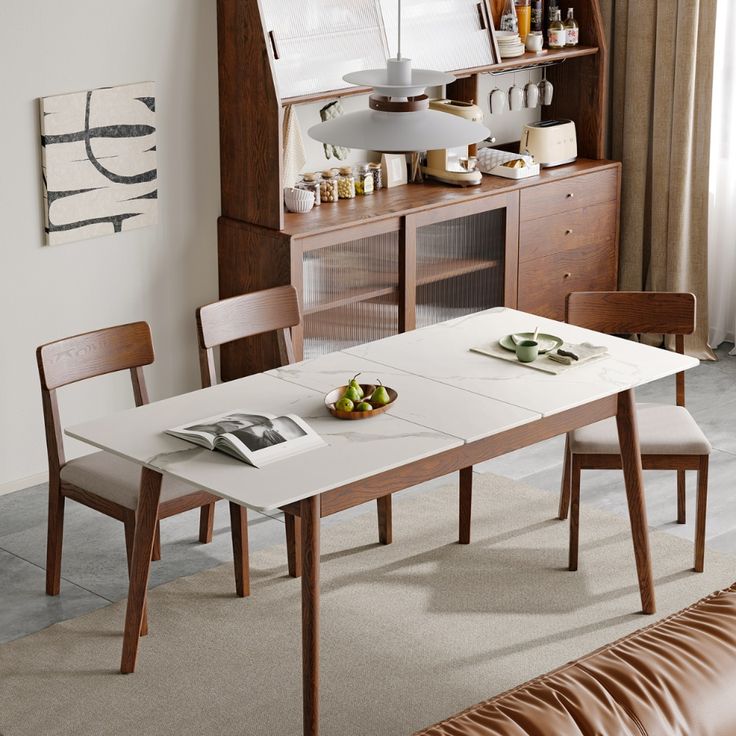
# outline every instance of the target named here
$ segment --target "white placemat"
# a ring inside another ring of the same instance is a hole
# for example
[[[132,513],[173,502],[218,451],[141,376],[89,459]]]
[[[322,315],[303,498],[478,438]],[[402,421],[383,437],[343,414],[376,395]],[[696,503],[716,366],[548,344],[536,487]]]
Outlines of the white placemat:
[[[558,375],[578,366],[594,361],[599,361],[608,357],[608,352],[575,361],[568,365],[551,360],[547,354],[541,355],[534,361],[529,363],[523,363],[518,360],[515,353],[500,346],[497,340],[492,343],[477,347],[472,347],[469,351],[515,363],[519,365],[552,374]],[[575,350],[576,345],[564,343],[561,348]]]

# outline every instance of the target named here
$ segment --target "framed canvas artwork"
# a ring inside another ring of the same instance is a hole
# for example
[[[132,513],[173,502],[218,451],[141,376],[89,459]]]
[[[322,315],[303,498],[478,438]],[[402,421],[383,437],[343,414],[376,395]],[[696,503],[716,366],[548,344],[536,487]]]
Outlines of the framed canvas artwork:
[[[155,100],[154,83],[145,82],[40,98],[42,158],[46,243],[50,245],[97,237],[155,224],[157,220],[157,186]]]

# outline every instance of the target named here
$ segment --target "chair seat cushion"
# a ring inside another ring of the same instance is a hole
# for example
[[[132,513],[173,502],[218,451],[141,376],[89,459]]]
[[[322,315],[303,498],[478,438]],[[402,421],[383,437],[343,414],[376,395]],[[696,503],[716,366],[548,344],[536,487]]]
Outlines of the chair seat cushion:
[[[637,419],[641,451],[642,455],[710,455],[711,445],[688,411],[682,406],[642,403],[637,405]],[[571,450],[574,454],[619,454],[620,450],[615,418],[610,418],[573,431],[570,436]]]
[[[137,507],[140,485],[141,467],[133,463],[106,452],[97,452],[69,461],[61,470],[61,479],[99,497],[103,498],[134,511]],[[201,490],[164,474],[161,491],[160,503],[194,493]]]

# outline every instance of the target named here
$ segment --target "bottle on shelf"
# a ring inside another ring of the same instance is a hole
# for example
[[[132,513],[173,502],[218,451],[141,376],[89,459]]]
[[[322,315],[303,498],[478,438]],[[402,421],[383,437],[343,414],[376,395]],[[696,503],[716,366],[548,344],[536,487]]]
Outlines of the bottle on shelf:
[[[574,17],[574,10],[572,7],[567,10],[567,18],[564,24],[566,33],[566,47],[572,47],[577,46],[579,39],[579,26]]]
[[[531,5],[531,26],[530,31],[540,33],[544,31],[544,23],[543,0],[532,0]]]
[[[555,9],[554,18],[548,28],[548,45],[550,49],[561,49],[565,47],[566,43],[566,29],[561,19],[561,11],[559,7]]]
[[[530,0],[515,0],[515,8],[518,26],[518,32],[522,43],[526,43],[526,38],[530,32],[531,20],[531,9]]]
[[[514,0],[505,0],[504,10],[501,17],[500,30],[509,32],[518,33],[519,29],[517,15]]]
[[[546,28],[549,28],[549,25],[554,21],[555,17],[555,11],[559,8],[559,4],[558,0],[548,0],[547,5],[547,9]]]

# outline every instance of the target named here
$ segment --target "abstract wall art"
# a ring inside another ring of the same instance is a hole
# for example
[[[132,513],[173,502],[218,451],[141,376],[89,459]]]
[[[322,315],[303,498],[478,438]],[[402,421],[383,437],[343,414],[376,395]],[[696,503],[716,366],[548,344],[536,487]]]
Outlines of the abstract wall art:
[[[154,83],[140,83],[47,97],[40,99],[42,160],[46,243],[50,245],[103,236],[155,224],[157,220],[157,181]]]

